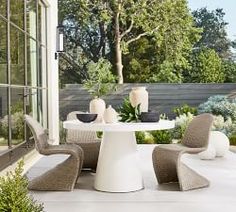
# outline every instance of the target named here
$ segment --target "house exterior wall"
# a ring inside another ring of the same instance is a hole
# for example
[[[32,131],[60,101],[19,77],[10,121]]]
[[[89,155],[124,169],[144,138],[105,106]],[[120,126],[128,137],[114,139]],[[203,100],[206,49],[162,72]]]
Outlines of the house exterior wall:
[[[48,17],[47,26],[48,32],[47,30],[48,52],[48,105],[48,121],[49,137],[51,141],[51,143],[55,144],[59,143],[59,96],[58,81],[59,77],[58,68],[58,60],[55,59],[56,45],[56,28],[58,24],[58,1],[56,0],[48,0],[46,1],[48,8]]]

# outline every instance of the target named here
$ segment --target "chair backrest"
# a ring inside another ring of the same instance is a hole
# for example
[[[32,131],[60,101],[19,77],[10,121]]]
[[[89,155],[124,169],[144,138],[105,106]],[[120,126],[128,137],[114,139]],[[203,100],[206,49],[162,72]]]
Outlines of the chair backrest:
[[[181,143],[186,146],[188,147],[195,148],[200,148],[208,146],[209,136],[213,122],[213,116],[210,114],[205,113],[197,116],[191,121],[186,130],[182,140]]]
[[[43,154],[44,149],[49,146],[48,142],[48,138],[47,135],[44,130],[40,123],[38,123],[35,119],[28,115],[24,115],[25,121],[28,126],[30,129],[33,135],[35,142],[36,149],[39,153]]]
[[[71,130],[67,130],[66,139],[67,142],[70,143],[84,143],[88,142],[93,141],[98,138],[96,132],[92,131],[87,131]],[[72,111],[74,112],[70,112],[67,116],[67,120],[77,120],[77,118],[76,114],[80,114],[85,112],[77,111]]]

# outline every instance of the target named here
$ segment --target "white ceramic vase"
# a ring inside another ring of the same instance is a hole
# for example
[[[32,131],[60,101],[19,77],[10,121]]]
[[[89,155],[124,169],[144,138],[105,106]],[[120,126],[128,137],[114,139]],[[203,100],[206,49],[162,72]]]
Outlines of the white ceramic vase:
[[[106,109],[104,113],[104,114],[103,118],[106,123],[114,123],[118,122],[118,115],[115,109],[110,105],[106,108]]]
[[[94,99],[90,101],[90,113],[94,113],[98,114],[97,119],[96,118],[95,122],[99,123],[103,122],[103,115],[106,108],[106,105],[104,100],[100,98],[96,97]]]
[[[139,104],[140,104],[140,111],[143,112],[148,112],[148,93],[146,89],[146,87],[134,87],[130,93],[129,96],[130,101],[132,106],[135,107]]]

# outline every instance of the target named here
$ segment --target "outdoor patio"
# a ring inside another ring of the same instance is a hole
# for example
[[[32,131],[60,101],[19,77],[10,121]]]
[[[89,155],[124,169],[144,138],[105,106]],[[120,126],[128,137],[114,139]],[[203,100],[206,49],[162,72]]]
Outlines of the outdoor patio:
[[[173,185],[158,186],[154,172],[151,159],[152,151],[155,145],[139,145],[138,150],[141,163],[140,163],[144,180],[144,189],[139,191],[127,193],[114,193],[98,192],[93,189],[94,178],[95,174],[90,172],[82,172],[75,189],[71,192],[32,192],[33,196],[38,200],[44,203],[45,211],[50,212],[61,212],[68,211],[72,212],[76,211],[91,212],[95,211],[98,212],[113,211],[111,212],[131,211],[142,212],[146,210],[149,212],[156,211],[166,212],[173,211],[177,212],[182,211],[203,212],[216,211],[234,211],[236,207],[236,203],[235,199],[236,193],[236,153],[228,152],[226,156],[222,158],[218,158],[208,161],[200,160],[197,155],[189,155],[187,154],[183,156],[183,162],[199,173],[209,179],[210,183],[210,187],[191,191],[183,192],[178,191],[177,185]],[[44,157],[33,166],[26,175],[30,178],[37,176],[50,168],[66,157],[63,156],[51,156]]]

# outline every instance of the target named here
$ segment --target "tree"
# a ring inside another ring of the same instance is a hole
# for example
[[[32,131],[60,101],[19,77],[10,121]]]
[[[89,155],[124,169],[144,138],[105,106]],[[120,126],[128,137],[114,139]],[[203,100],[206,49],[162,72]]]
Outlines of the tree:
[[[147,37],[150,39],[154,39],[155,43],[156,49],[161,49],[165,54],[161,56],[169,60],[177,60],[177,64],[184,60],[187,50],[182,55],[182,51],[192,47],[192,42],[198,35],[197,31],[192,25],[192,19],[189,13],[186,0],[157,0],[153,1],[149,0],[95,0],[59,0],[60,19],[66,27],[66,33],[69,43],[70,49],[80,48],[76,53],[81,55],[77,60],[79,64],[84,60],[85,68],[90,59],[96,63],[101,56],[110,60],[116,68],[119,83],[123,83],[123,55],[129,53],[132,46],[142,38]]]
[[[224,82],[225,76],[222,66],[222,62],[221,59],[215,51],[216,50],[210,49],[205,48],[193,54],[192,59],[192,66],[189,72],[188,73],[189,75],[185,78],[188,82],[201,83],[220,83]]]
[[[233,61],[227,60],[229,61],[223,61],[222,66],[223,64],[223,70],[225,74],[225,82],[228,83],[236,83],[236,63]]]
[[[199,49],[200,48],[207,48],[214,49],[219,55],[222,59],[229,59],[232,57],[232,53],[230,48],[233,47],[233,42],[227,37],[227,33],[226,28],[228,24],[224,19],[225,14],[223,10],[224,9],[218,9],[211,11],[207,10],[207,8],[202,8],[192,12],[195,20],[196,27],[202,28],[203,30],[201,36],[202,36],[200,40],[196,43],[195,48]]]

